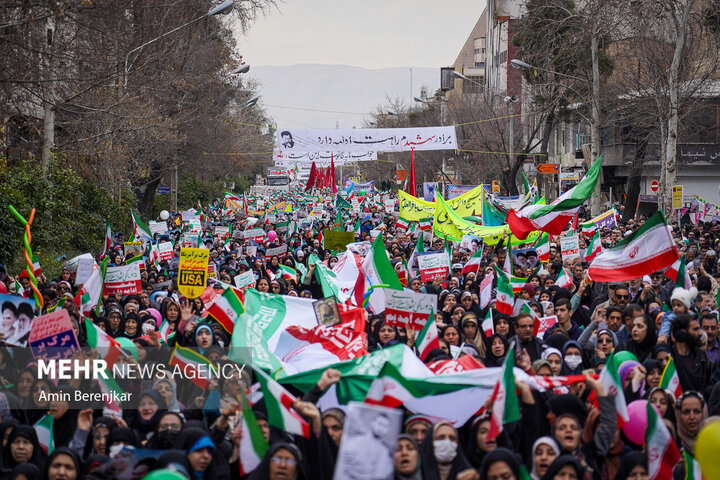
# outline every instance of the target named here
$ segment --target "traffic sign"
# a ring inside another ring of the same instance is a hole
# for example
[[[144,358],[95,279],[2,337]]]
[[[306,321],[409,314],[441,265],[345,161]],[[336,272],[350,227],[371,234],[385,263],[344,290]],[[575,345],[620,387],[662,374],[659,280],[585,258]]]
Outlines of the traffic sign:
[[[652,192],[657,192],[659,188],[659,183],[657,180],[653,180],[650,185]]]
[[[675,185],[672,189],[672,209],[679,209],[683,208],[683,185]]]
[[[493,180],[492,183],[492,193],[500,193],[500,185],[498,180]]]
[[[537,172],[543,174],[555,174],[559,173],[559,164],[539,164],[537,167]]]

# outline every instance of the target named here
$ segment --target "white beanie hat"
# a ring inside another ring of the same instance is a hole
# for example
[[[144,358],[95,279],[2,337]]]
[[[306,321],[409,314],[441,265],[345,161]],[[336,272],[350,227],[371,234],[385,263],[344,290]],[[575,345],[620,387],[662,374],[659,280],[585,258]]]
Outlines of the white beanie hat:
[[[698,292],[696,287],[692,287],[688,290],[680,287],[676,287],[673,291],[671,298],[671,303],[673,300],[677,300],[683,303],[686,307],[690,310],[692,301],[696,298]]]

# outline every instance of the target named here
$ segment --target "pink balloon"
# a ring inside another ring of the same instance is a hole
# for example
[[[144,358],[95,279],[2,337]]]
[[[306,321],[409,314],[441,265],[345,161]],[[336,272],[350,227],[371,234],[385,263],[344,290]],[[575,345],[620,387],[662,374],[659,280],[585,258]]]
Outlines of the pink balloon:
[[[647,408],[648,400],[640,399],[632,402],[627,406],[629,421],[623,424],[622,429],[624,434],[629,440],[637,445],[642,445],[644,441],[644,436],[648,421],[647,416]],[[654,407],[658,416],[661,413]]]
[[[272,230],[268,232],[267,237],[268,235],[268,240],[271,242],[275,241],[277,237],[277,233],[273,230]]]

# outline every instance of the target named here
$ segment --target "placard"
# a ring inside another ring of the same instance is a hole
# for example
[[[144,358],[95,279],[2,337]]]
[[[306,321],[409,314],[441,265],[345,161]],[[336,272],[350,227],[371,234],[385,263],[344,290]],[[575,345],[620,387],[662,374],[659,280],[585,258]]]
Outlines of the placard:
[[[118,293],[125,295],[139,294],[142,290],[140,269],[139,263],[133,263],[129,265],[107,268],[104,284],[103,295],[114,295]]]
[[[288,244],[284,244],[278,247],[268,248],[265,253],[266,260],[270,260],[271,256],[277,255],[281,259],[285,257],[287,252]]]
[[[179,260],[179,271],[177,281],[178,289],[183,296],[191,299],[199,297],[203,292],[207,284],[207,278],[208,274],[207,269],[209,258],[209,250],[200,248],[182,248]]]
[[[418,264],[420,272],[421,281],[425,282],[432,281],[438,278],[443,279],[448,278],[450,271],[450,266],[447,252],[441,251],[442,252],[431,253],[418,256]]]
[[[14,295],[0,294],[0,332],[2,332],[5,344],[23,347],[27,346],[28,339],[35,314],[35,301],[21,296]]]
[[[546,331],[553,327],[558,322],[558,318],[554,315],[550,316],[542,317],[539,318],[539,326],[538,331],[536,335],[538,338],[542,339]]]
[[[215,263],[209,261],[207,269],[208,277],[210,278],[217,279],[216,268],[216,267]]]
[[[387,325],[408,328],[418,331],[422,330],[437,306],[437,296],[435,295],[405,291],[385,289],[385,321]]]
[[[71,259],[64,262],[63,266],[68,269],[71,274],[76,273],[78,266],[79,260],[82,258],[89,258],[94,260],[93,254],[88,253],[83,254],[75,257]]]
[[[182,219],[184,221],[189,221],[196,218],[196,210],[192,209],[188,210],[181,213]]]
[[[174,254],[174,247],[172,242],[160,242],[157,247],[159,255],[159,259],[162,263],[162,261],[168,261],[173,258]]]
[[[229,226],[215,226],[214,233],[216,235],[218,235],[224,238],[229,232],[230,229]]]
[[[683,185],[676,185],[672,187],[672,209],[679,209],[683,208]]]
[[[567,237],[563,237],[560,239],[561,249],[561,253],[564,260],[570,260],[580,258],[579,251],[579,243],[577,235]]]
[[[165,221],[159,222],[153,221],[149,221],[148,226],[150,230],[152,235],[159,234],[161,235],[166,233],[168,231],[167,228],[167,224]]]
[[[253,271],[247,271],[239,274],[234,277],[234,282],[237,288],[242,289],[249,287],[250,288],[254,288],[256,282]]]
[[[255,257],[257,253],[257,246],[253,245],[249,245],[244,247],[245,251],[245,254],[249,257]]]
[[[181,248],[197,248],[199,245],[199,233],[184,233],[181,238]]]
[[[250,238],[254,241],[259,242],[263,242],[266,237],[266,232],[261,228],[256,228],[254,229],[245,230],[244,234],[246,238]]]
[[[141,256],[142,256],[144,248],[143,250],[142,242],[138,241],[132,242],[124,242],[124,257],[126,260]]]
[[[190,232],[197,233],[201,232],[202,230],[202,225],[200,220],[196,218],[195,218],[188,221],[187,224],[189,228]]]
[[[89,279],[92,273],[94,267],[96,263],[93,258],[81,258],[77,265],[77,269],[74,284],[76,286],[83,284]]]
[[[334,251],[344,251],[348,245],[355,242],[355,232],[342,232],[329,230],[325,230],[323,233],[323,249]]]
[[[387,199],[389,200],[384,200],[384,205],[385,211],[386,213],[390,213],[394,211],[395,207],[395,200],[393,199]]]
[[[32,322],[32,326],[28,341],[34,357],[49,360],[64,359],[72,357],[73,353],[78,350],[79,346],[68,312],[64,309],[60,309],[48,314],[35,318]]]

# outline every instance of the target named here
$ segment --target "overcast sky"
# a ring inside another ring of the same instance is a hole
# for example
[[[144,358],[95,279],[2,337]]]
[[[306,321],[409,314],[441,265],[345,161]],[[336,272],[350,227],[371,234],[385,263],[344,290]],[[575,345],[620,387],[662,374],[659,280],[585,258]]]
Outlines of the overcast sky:
[[[292,65],[302,63],[340,64],[373,68],[400,67],[438,67],[451,65],[480,15],[485,4],[484,0],[450,0],[443,2],[431,0],[285,0],[257,20],[244,35],[238,32],[238,48],[247,64],[256,65]]]

